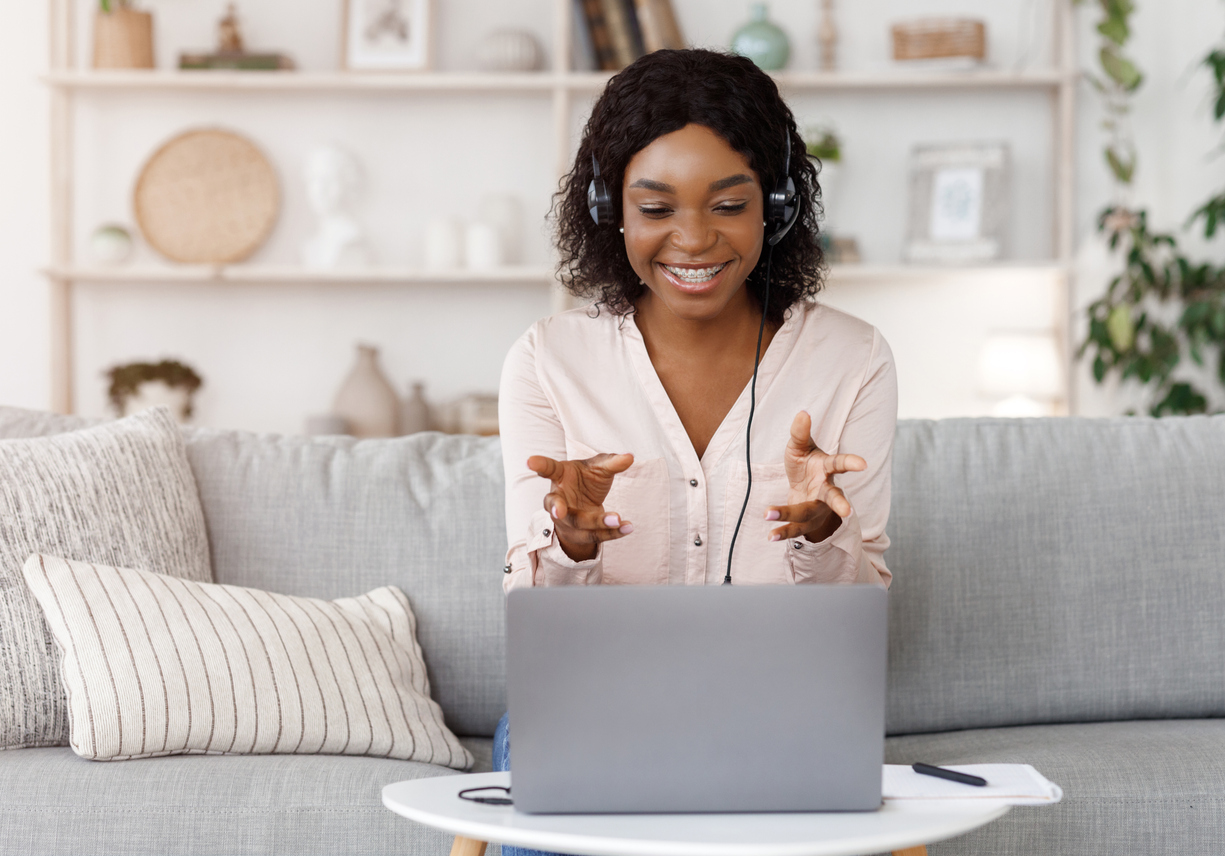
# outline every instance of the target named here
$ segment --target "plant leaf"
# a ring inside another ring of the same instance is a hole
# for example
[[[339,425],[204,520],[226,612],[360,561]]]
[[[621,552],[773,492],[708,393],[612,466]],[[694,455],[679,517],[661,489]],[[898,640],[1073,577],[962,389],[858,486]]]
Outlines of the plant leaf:
[[[1109,77],[1127,92],[1132,92],[1140,86],[1143,80],[1143,76],[1132,62],[1124,57],[1115,49],[1108,44],[1099,51],[1099,59],[1103,69]]]

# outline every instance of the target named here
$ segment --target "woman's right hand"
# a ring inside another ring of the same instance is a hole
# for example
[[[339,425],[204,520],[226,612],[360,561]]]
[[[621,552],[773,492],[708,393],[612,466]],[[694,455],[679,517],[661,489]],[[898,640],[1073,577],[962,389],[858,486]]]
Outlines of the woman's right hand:
[[[552,482],[551,490],[544,499],[544,508],[555,521],[554,528],[562,550],[575,562],[595,558],[600,543],[624,537],[633,531],[632,523],[622,520],[618,514],[605,511],[602,504],[610,490],[615,476],[629,468],[633,462],[632,454],[600,454],[584,460],[559,461],[543,456],[532,456],[526,461],[529,469]]]

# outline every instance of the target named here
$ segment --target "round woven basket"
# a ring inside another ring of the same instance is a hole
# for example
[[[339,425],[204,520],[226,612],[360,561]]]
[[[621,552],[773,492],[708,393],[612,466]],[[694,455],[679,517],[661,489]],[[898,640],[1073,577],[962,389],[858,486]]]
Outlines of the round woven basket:
[[[176,262],[221,264],[243,261],[258,249],[269,236],[279,214],[280,196],[276,174],[270,162],[252,142],[236,133],[214,129],[200,129],[186,132],[168,141],[151,156],[139,175],[134,192],[135,218],[146,240],[161,254]]]

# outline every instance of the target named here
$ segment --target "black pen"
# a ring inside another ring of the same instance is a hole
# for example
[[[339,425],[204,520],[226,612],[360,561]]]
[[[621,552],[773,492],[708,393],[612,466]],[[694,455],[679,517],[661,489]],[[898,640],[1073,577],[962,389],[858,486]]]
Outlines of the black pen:
[[[987,781],[981,777],[923,763],[914,763],[911,768],[917,773],[975,786],[981,787],[987,785]]]

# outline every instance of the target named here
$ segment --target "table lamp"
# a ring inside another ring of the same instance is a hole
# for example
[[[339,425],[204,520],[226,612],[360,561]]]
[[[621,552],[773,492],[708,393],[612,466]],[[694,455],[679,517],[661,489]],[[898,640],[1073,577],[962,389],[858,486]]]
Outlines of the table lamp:
[[[999,399],[991,415],[1011,417],[1037,417],[1054,415],[1054,403],[1064,395],[1060,356],[1051,331],[1002,331],[990,334],[980,354],[978,371],[980,387],[984,393]]]

